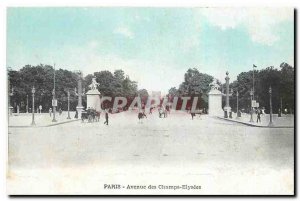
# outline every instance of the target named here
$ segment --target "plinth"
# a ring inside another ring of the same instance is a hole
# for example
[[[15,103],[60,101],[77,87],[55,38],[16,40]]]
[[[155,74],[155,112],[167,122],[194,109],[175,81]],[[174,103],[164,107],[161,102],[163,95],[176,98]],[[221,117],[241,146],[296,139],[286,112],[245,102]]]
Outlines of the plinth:
[[[221,116],[223,115],[222,104],[222,93],[217,89],[212,89],[208,94],[208,114],[211,116]]]
[[[81,114],[84,108],[83,106],[77,106],[76,108],[78,115],[78,119],[81,119]]]
[[[92,89],[90,90],[86,93],[87,101],[87,109],[92,108],[90,109],[95,109],[97,111],[101,111],[100,93],[97,89],[96,89]]]

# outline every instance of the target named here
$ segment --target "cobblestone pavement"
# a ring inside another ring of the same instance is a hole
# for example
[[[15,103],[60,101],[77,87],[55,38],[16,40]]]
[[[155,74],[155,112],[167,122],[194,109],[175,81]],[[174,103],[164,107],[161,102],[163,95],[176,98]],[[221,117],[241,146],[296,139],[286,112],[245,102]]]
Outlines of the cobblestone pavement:
[[[123,112],[123,113],[110,115],[108,126],[103,124],[104,120],[102,115],[99,122],[90,123],[72,122],[51,127],[21,128],[9,128],[8,142],[9,146],[9,169],[7,173],[8,193],[13,194],[152,194],[277,194],[293,194],[294,162],[294,128],[262,128],[252,127],[207,116],[196,116],[193,121],[190,114],[182,112],[173,112],[166,118],[159,118],[156,112],[139,123],[136,112]],[[126,189],[127,184],[132,185],[201,185],[201,190],[170,190],[162,189],[130,190]],[[120,184],[125,187],[119,190],[112,190],[104,189],[104,184]]]

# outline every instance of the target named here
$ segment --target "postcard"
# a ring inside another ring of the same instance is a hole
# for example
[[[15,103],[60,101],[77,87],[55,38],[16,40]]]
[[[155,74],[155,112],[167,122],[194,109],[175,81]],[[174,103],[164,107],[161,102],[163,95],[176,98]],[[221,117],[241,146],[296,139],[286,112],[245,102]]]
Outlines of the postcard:
[[[295,176],[295,124],[294,8],[265,8],[179,7],[175,8],[151,7],[7,7],[7,99],[8,139],[7,189],[8,195],[295,195]]]

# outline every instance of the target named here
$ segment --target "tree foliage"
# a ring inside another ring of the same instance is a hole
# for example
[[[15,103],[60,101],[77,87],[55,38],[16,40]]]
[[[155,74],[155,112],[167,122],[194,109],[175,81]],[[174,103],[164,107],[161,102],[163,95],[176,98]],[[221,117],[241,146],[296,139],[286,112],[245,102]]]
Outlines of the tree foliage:
[[[253,87],[253,72],[254,74],[254,99],[259,103],[261,108],[264,107],[268,113],[269,111],[269,102],[270,98],[269,93],[269,87],[272,86],[272,101],[274,113],[278,112],[282,101],[282,109],[287,109],[293,113],[294,107],[294,68],[286,63],[280,63],[280,69],[277,69],[272,66],[258,71],[258,70],[242,72],[238,75],[236,80],[230,80],[230,89],[233,89],[233,93],[230,99],[230,105],[235,112],[237,104],[237,90],[239,94],[239,109],[243,109],[246,113],[250,110],[251,100],[250,91]],[[172,87],[169,91],[169,96],[190,96],[192,97],[196,94],[200,94],[201,97],[200,108],[207,108],[208,104],[208,100],[207,95],[210,89],[209,84],[213,81],[213,77],[209,75],[200,73],[197,69],[188,69],[184,76],[184,81],[180,84],[178,89]],[[225,84],[221,84],[224,93]],[[223,98],[223,107],[225,104],[225,98]]]
[[[15,112],[18,104],[20,107],[20,112],[26,112],[27,98],[28,95],[28,104],[30,109],[32,106],[32,95],[31,91],[33,86],[35,87],[35,111],[39,105],[42,105],[44,112],[49,110],[52,104],[51,100],[53,97],[52,93],[54,86],[54,70],[53,66],[40,64],[36,66],[27,65],[17,71],[9,68],[8,71],[8,79],[10,88],[13,88],[14,92],[10,99],[10,103],[14,108]],[[122,70],[116,70],[115,72],[105,71],[96,72],[93,74],[89,74],[83,78],[83,88],[87,91],[89,90],[88,85],[90,85],[94,76],[99,84],[98,89],[103,96],[135,96],[137,93],[137,83],[131,80]],[[70,92],[70,109],[75,111],[78,97],[75,94],[74,88],[77,87],[79,77],[78,73],[62,69],[55,70],[55,94],[58,101],[58,109],[67,110],[67,103],[68,99],[67,95],[68,89]],[[83,104],[86,104],[85,98],[83,98]]]

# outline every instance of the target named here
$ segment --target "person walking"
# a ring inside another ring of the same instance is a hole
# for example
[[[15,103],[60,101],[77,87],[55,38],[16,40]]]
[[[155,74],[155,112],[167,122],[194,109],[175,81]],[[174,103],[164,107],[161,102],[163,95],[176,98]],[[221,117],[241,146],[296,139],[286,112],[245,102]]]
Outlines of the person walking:
[[[49,112],[50,118],[52,115],[52,107],[51,109],[50,107]]]
[[[193,119],[195,115],[195,114],[196,113],[192,112],[191,111],[192,121]]]
[[[108,112],[106,110],[105,116],[106,122],[105,120],[104,124],[108,125],[108,121],[109,117],[108,116]]]
[[[150,107],[150,113],[148,114],[152,114],[153,107]]]
[[[261,112],[258,108],[257,113],[257,123],[260,122],[261,124],[261,117],[260,119],[261,113]]]

